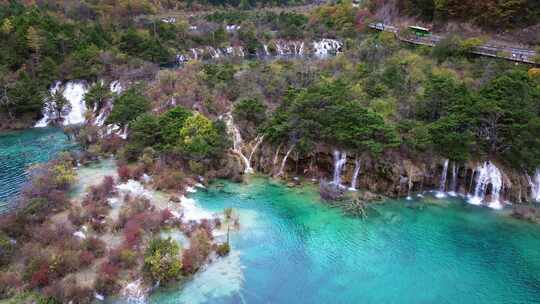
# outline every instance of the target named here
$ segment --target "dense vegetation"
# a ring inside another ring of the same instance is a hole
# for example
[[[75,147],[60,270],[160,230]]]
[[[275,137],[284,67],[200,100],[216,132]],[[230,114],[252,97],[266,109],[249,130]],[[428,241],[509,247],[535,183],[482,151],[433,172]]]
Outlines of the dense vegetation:
[[[347,2],[319,6],[308,14],[238,10],[217,11],[195,20],[160,21],[152,15],[161,8],[143,0],[116,3],[112,1],[83,1],[63,8],[54,1],[25,6],[14,1],[0,5],[0,51],[0,116],[15,120],[28,115],[35,121],[45,102],[52,116],[61,117],[67,102],[61,93],[48,93],[47,88],[56,80],[86,80],[92,84],[83,99],[89,109],[111,110],[104,128],[89,123],[76,132],[87,158],[115,154],[120,161],[119,180],[140,179],[145,174],[151,175],[155,189],[182,191],[187,176],[228,177],[238,164],[226,157],[231,147],[224,114],[231,114],[245,142],[262,139],[277,150],[283,146],[295,150],[297,158],[313,156],[318,147],[334,147],[359,155],[378,156],[387,152],[399,152],[404,157],[442,156],[458,163],[487,156],[519,171],[531,171],[540,166],[540,69],[472,56],[467,52],[478,40],[464,40],[451,36],[432,49],[401,44],[392,34],[368,31],[365,26],[375,12],[377,1],[368,2],[369,8],[358,8]],[[64,154],[58,161],[30,170],[32,181],[22,195],[20,212],[0,219],[0,296],[10,296],[23,291],[40,291],[49,301],[92,299],[94,289],[105,295],[118,292],[118,279],[131,268],[140,267],[148,281],[165,283],[193,273],[203,265],[212,251],[224,256],[230,249],[228,244],[212,245],[211,223],[181,223],[190,238],[190,248],[184,249],[169,239],[145,238],[173,225],[171,212],[155,210],[146,199],[127,198],[116,220],[104,221],[111,208],[107,200],[113,191],[114,180],[106,177],[100,185],[92,187],[79,206],[71,205],[65,194],[74,180],[73,159]],[[163,68],[174,61],[175,55],[192,47],[242,45],[253,54],[267,41],[278,38],[310,40],[315,37],[341,38],[346,44],[345,52],[324,60],[302,58],[267,60],[240,60],[227,58],[213,62],[194,61],[174,69]],[[469,20],[488,26],[494,21],[510,26],[535,23],[539,8],[532,1],[495,1],[488,21],[466,12],[492,9],[474,2],[441,1],[399,1],[400,8],[409,14],[432,20],[439,17]],[[106,252],[99,238],[76,239],[73,234],[85,224],[99,237],[109,232],[122,234],[120,244]],[[91,266],[103,273],[92,288],[78,288],[66,276]],[[257,1],[192,1],[187,6],[220,4],[247,7],[258,5]],[[52,212],[66,212],[70,225],[65,226],[48,221]],[[111,92],[109,83],[119,78],[126,86],[120,94]],[[162,8],[184,7],[175,1],[162,1]],[[240,24],[238,31],[227,31],[225,25]],[[127,138],[121,138],[123,130],[129,130]]]
[[[540,20],[540,2],[533,0],[486,0],[482,1],[468,0],[441,1],[431,0],[398,0],[398,7],[405,13],[417,16],[429,21],[435,21],[443,23],[449,19],[453,19],[459,21],[471,21],[480,25],[492,28],[516,27],[537,24]]]

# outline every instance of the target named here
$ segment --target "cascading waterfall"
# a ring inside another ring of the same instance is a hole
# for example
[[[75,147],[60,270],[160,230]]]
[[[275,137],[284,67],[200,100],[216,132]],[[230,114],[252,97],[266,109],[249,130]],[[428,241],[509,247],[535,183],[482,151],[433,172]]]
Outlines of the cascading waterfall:
[[[105,122],[109,115],[112,110],[113,105],[113,101],[112,100],[108,100],[106,104],[99,110],[99,113],[95,113],[97,109],[94,109],[94,114],[98,114],[94,120],[93,124],[101,128],[105,123]],[[120,95],[123,90],[123,88],[120,82],[118,81],[112,81],[109,86],[110,90],[113,94]]]
[[[535,173],[533,180],[527,173],[527,178],[530,186],[531,188],[531,197],[534,201],[539,202],[540,202],[540,168],[536,168]]]
[[[86,106],[83,97],[87,90],[85,84],[81,82],[70,81],[63,85],[59,82],[56,83],[51,90],[51,94],[63,88],[62,94],[70,104],[70,109],[67,115],[62,118],[62,123],[64,126],[81,124],[85,122],[85,118]],[[45,127],[52,121],[58,118],[56,117],[51,117],[50,112],[46,107],[43,112],[44,117],[34,125],[37,127]]]
[[[450,191],[447,193],[451,196],[456,196],[458,192],[457,185],[457,181],[459,168],[457,167],[456,162],[453,162],[452,169],[452,179],[450,187]]]
[[[481,205],[486,199],[486,192],[490,184],[491,186],[491,201],[486,203],[490,208],[497,209],[502,209],[503,207],[500,201],[500,193],[503,187],[503,183],[502,176],[501,172],[495,165],[488,161],[485,161],[482,165],[477,167],[476,170],[478,172],[478,176],[476,180],[476,184],[474,194],[473,196],[469,198],[468,202],[475,205]]]
[[[260,136],[257,136],[255,140],[255,145],[254,145],[252,150],[249,156],[248,161],[251,165],[252,159],[253,157],[259,146],[260,146],[264,139],[264,135]]]
[[[281,164],[280,169],[277,176],[282,176],[284,175],[284,171],[287,160],[290,154],[293,150],[295,146],[293,143],[285,155],[283,159]]]
[[[334,171],[332,184],[339,187],[342,187],[341,182],[341,173],[343,168],[346,163],[347,158],[346,153],[345,151],[334,150]]]
[[[302,57],[306,55],[313,55],[314,57],[323,59],[341,52],[343,45],[339,40],[325,38],[313,41],[307,47],[304,41],[278,39],[274,40],[269,44],[263,44],[261,49],[255,53],[262,53],[267,57],[273,56],[282,57]],[[230,46],[218,48],[210,46],[189,49],[189,51],[184,53],[178,53],[176,56],[176,61],[179,65],[193,60],[216,59],[227,57],[239,57],[244,58],[247,54],[242,46]]]
[[[439,190],[436,194],[437,199],[438,198],[442,198],[446,197],[445,190],[446,190],[446,186],[447,174],[449,161],[450,160],[446,159],[443,166],[443,169],[440,182]]]
[[[254,173],[249,160],[242,152],[243,140],[241,136],[240,132],[234,123],[233,117],[230,112],[225,115],[225,120],[227,128],[229,132],[233,139],[233,149],[232,151],[240,157],[244,163],[245,166],[244,173]]]
[[[357,189],[357,180],[358,174],[359,176],[361,162],[360,159],[356,158],[355,161],[355,167],[352,178],[350,187],[349,188],[350,191],[356,191]]]
[[[342,47],[342,43],[338,40],[330,39],[325,38],[318,41],[315,41],[311,44],[313,44],[314,54],[315,56],[321,58],[325,58],[330,55],[333,54],[337,54],[341,52]]]

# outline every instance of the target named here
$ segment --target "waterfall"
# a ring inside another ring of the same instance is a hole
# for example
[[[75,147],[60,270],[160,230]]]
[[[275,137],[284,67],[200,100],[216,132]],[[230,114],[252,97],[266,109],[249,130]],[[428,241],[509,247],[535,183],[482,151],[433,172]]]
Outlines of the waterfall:
[[[85,123],[85,118],[86,106],[83,97],[87,90],[85,86],[82,82],[69,81],[64,86],[58,81],[49,92],[54,93],[63,88],[62,94],[70,104],[70,110],[62,119],[62,124],[65,126]],[[43,118],[35,124],[35,127],[47,127],[51,121],[57,119],[57,117],[52,117],[50,112],[46,104],[43,111]]]
[[[264,135],[260,136],[257,136],[255,140],[255,144],[249,156],[248,161],[251,164],[253,156],[255,153],[257,149],[263,141],[264,139]]]
[[[326,38],[318,41],[314,41],[313,43],[314,55],[319,58],[325,58],[332,54],[337,54],[341,52],[342,47],[342,43],[339,41],[332,39],[326,39]]]
[[[261,49],[256,52],[258,55],[264,53],[264,56],[269,57],[274,55],[278,57],[302,57],[306,55],[312,55],[317,58],[323,59],[341,52],[343,44],[339,40],[325,38],[317,40],[311,42],[310,47],[306,47],[306,42],[299,40],[294,40],[276,39],[271,42],[271,45],[263,44]],[[180,65],[187,62],[195,60],[216,59],[227,57],[237,57],[244,58],[246,54],[242,46],[234,46],[230,45],[225,47],[217,48],[210,46],[202,46],[198,48],[191,48],[189,51],[176,54],[176,63]]]
[[[277,176],[283,176],[286,163],[287,160],[289,156],[293,149],[294,149],[295,145],[293,144],[289,149],[285,155],[283,159],[281,164],[280,169]]]
[[[352,178],[351,183],[349,190],[352,191],[356,191],[357,189],[357,178],[360,171],[360,166],[361,164],[360,159],[356,158],[355,161],[355,167]]]
[[[334,150],[334,171],[332,184],[336,186],[341,187],[341,173],[343,168],[346,163],[347,158],[346,153],[345,151],[341,152],[338,150]]]
[[[443,169],[440,182],[439,190],[436,195],[437,198],[443,198],[447,195],[445,194],[446,186],[447,174],[449,161],[450,160],[446,159],[443,166]]]
[[[451,182],[449,195],[452,196],[456,196],[458,192],[457,185],[458,187],[457,182],[459,167],[456,166],[456,162],[453,162],[452,169],[452,180]]]
[[[254,173],[249,160],[242,152],[243,140],[240,132],[235,124],[231,113],[227,113],[225,116],[225,120],[227,128],[229,132],[233,139],[233,149],[232,151],[240,157],[244,163],[245,166],[244,173]]]
[[[537,168],[535,171],[534,179],[530,179],[532,178],[527,174],[527,178],[530,186],[531,188],[531,198],[536,202],[540,202],[540,168]]]
[[[407,179],[408,185],[407,200],[412,200],[411,191],[412,193],[413,183],[413,177],[412,166],[411,166],[408,173],[408,181]]]
[[[487,161],[482,164],[482,165],[477,167],[476,170],[478,172],[478,176],[476,180],[476,184],[474,194],[468,201],[472,204],[477,205],[481,205],[485,201],[487,188],[491,183],[492,189],[491,198],[491,202],[486,203],[490,208],[497,209],[502,209],[503,207],[500,201],[500,193],[503,187],[503,183],[501,171],[494,165],[491,162]]]

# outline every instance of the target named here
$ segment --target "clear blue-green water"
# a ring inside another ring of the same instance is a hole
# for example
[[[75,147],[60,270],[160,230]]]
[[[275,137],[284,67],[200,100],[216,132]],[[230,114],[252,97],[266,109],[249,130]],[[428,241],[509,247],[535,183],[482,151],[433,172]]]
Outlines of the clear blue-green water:
[[[518,221],[488,210],[469,205],[459,200],[432,200],[438,203],[395,201],[374,207],[366,220],[344,216],[339,210],[329,208],[322,204],[313,188],[291,189],[263,178],[253,178],[248,184],[222,183],[225,187],[212,187],[207,191],[200,191],[192,196],[205,209],[220,212],[226,207],[234,207],[240,216],[241,230],[233,234],[231,239],[233,250],[230,256],[211,265],[182,286],[176,286],[156,292],[150,298],[151,303],[421,303],[540,303],[540,230],[538,226]]]
[[[0,133],[0,213],[6,204],[20,193],[21,188],[27,179],[27,169],[30,165],[47,161],[54,157],[61,151],[70,149],[75,146],[60,129],[50,128],[36,128],[19,131]]]

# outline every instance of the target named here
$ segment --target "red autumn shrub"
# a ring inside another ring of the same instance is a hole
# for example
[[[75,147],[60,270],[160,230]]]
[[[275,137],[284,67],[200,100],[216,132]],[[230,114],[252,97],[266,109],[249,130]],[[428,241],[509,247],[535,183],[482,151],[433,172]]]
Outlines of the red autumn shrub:
[[[56,232],[49,224],[42,224],[32,229],[31,234],[32,237],[35,241],[40,243],[44,245],[48,245],[52,243],[57,239]]]
[[[103,263],[102,263],[100,267],[100,271],[102,275],[107,276],[105,277],[115,278],[117,277],[120,270],[121,269],[117,266],[111,263],[109,262],[111,261],[107,261]]]
[[[164,223],[174,218],[174,216],[170,209],[165,209],[161,211],[161,221]]]
[[[162,221],[162,217],[160,212],[157,212],[149,211],[147,212],[142,212],[137,214],[132,217],[132,219],[138,222],[145,231],[156,232],[161,227]]]
[[[128,246],[133,247],[139,244],[142,230],[141,224],[138,221],[134,220],[130,220],[125,224],[124,231],[124,237],[128,245]]]
[[[81,266],[85,266],[86,267],[92,264],[96,258],[94,254],[90,251],[86,250],[83,250],[79,255]]]
[[[47,263],[42,263],[37,270],[32,275],[30,281],[30,285],[33,287],[43,287],[49,284],[49,275],[50,275],[49,271],[49,267]]]
[[[211,238],[212,234],[212,229],[213,229],[211,221],[207,219],[203,219],[200,221],[199,228],[200,229],[202,229],[206,231],[207,235]]]
[[[119,166],[117,170],[117,173],[121,181],[125,182],[126,181],[132,177],[132,174],[130,168],[126,165],[121,165],[123,166]]]
[[[183,251],[183,258],[182,262],[183,266],[183,270],[186,274],[190,274],[195,272],[201,267],[208,257],[212,249],[212,245],[210,241],[210,237],[207,232],[203,229],[197,229],[190,238],[190,247]]]

